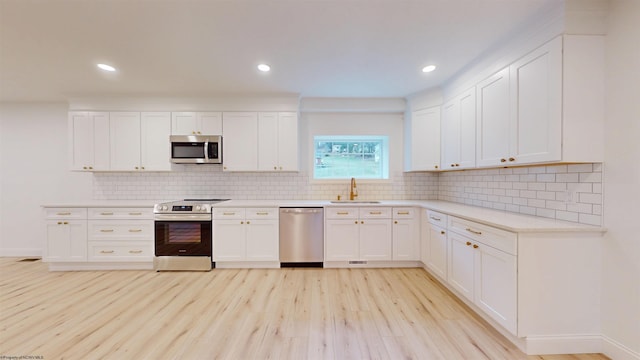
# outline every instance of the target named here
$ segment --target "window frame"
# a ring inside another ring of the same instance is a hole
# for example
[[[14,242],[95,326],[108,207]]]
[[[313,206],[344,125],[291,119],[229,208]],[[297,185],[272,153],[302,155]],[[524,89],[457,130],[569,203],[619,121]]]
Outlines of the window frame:
[[[309,177],[311,183],[322,183],[326,184],[337,183],[343,183],[354,177],[360,182],[369,183],[391,183],[390,164],[391,153],[389,135],[383,135],[365,134],[351,135],[315,134],[310,137],[311,145],[310,159],[311,163],[310,168],[311,176]],[[381,178],[372,178],[352,176],[337,178],[316,178],[316,145],[318,141],[351,142],[362,142],[373,141],[380,142],[382,147],[380,155],[381,167]]]

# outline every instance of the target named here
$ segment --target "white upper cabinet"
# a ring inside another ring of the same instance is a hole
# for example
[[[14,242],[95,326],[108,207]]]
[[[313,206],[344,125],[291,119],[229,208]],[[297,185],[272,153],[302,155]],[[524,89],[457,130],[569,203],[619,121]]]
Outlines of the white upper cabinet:
[[[258,167],[258,114],[255,112],[225,112],[223,115],[223,169],[226,171],[256,171]]]
[[[164,171],[171,170],[171,164],[170,160],[171,154],[169,139],[171,128],[171,118],[169,112],[143,112],[141,115],[141,145],[140,164],[141,170]]]
[[[298,171],[298,151],[297,114],[293,112],[224,112],[223,117],[224,128],[223,137],[223,169],[227,171]]]
[[[562,102],[562,38],[559,37],[528,54],[510,66],[510,105],[509,150],[507,161],[514,164],[557,161],[561,160]]]
[[[131,171],[152,170],[156,171],[171,170],[170,159],[170,148],[169,144],[170,120],[169,113],[151,112],[147,113],[131,112],[112,112],[110,117],[111,147],[110,145],[111,163],[110,171]]]
[[[405,126],[405,130],[406,138],[410,143],[406,153],[405,171],[436,171],[440,169],[440,106],[417,110],[412,112],[410,118],[406,119]]]
[[[602,89],[604,83],[603,36],[577,36],[565,35],[552,40],[520,58],[508,67],[477,84],[477,167],[487,167],[564,162],[601,162],[603,157],[602,135],[604,120],[604,96]]]
[[[509,145],[508,141],[509,133],[509,68],[505,68],[497,73],[476,85],[477,97],[477,149],[476,153],[477,163],[479,167],[493,166],[498,165],[505,161],[509,151]]]
[[[262,112],[258,114],[258,170],[263,171],[298,171],[297,116],[295,112]]]
[[[223,133],[222,128],[222,112],[173,112],[171,115],[171,135],[220,135]]]
[[[111,144],[110,148],[111,162],[111,170],[116,171],[131,171],[139,169],[140,165],[140,155],[141,143],[140,138],[141,134],[140,123],[140,112],[112,112],[110,115],[110,120]]]
[[[472,88],[457,96],[444,104],[442,108],[442,170],[454,170],[475,167],[476,139],[476,99],[475,88]]]
[[[109,112],[96,112],[76,111],[69,113],[69,121],[68,125],[70,168],[71,170],[92,171],[100,171],[109,170],[110,165],[109,156]]]

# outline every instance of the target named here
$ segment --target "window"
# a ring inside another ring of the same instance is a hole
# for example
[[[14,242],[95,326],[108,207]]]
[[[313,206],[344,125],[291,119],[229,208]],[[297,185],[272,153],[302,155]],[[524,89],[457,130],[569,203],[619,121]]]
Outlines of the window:
[[[347,179],[353,177],[363,179],[389,179],[388,158],[388,136],[339,136],[333,135],[331,136],[314,136],[314,179]]]

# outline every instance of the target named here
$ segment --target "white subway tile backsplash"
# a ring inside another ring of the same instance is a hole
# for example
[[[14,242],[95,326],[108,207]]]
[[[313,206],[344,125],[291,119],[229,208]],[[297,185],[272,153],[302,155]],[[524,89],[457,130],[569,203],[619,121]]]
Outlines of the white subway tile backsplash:
[[[359,199],[401,200],[406,199],[426,200],[438,199],[513,212],[597,225],[601,225],[602,205],[602,164],[578,164],[497,169],[484,169],[437,173],[394,173],[388,183],[358,182]],[[290,199],[294,200],[317,199],[322,200],[335,199],[337,195],[347,198],[349,190],[348,180],[336,183],[325,183],[311,182],[309,173],[228,173],[215,166],[184,166],[178,171],[167,173],[94,173],[93,195],[96,200],[139,200],[143,199],[163,201],[191,197],[210,197],[240,199]]]

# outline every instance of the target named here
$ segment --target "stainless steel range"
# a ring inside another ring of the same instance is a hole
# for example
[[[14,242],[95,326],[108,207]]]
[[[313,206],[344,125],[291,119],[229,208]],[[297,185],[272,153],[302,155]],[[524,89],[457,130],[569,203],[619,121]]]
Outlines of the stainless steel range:
[[[154,209],[155,231],[155,250],[154,267],[156,271],[191,271],[196,270],[209,272],[212,268],[212,220],[211,205],[230,199],[184,199],[186,200],[155,204]]]

